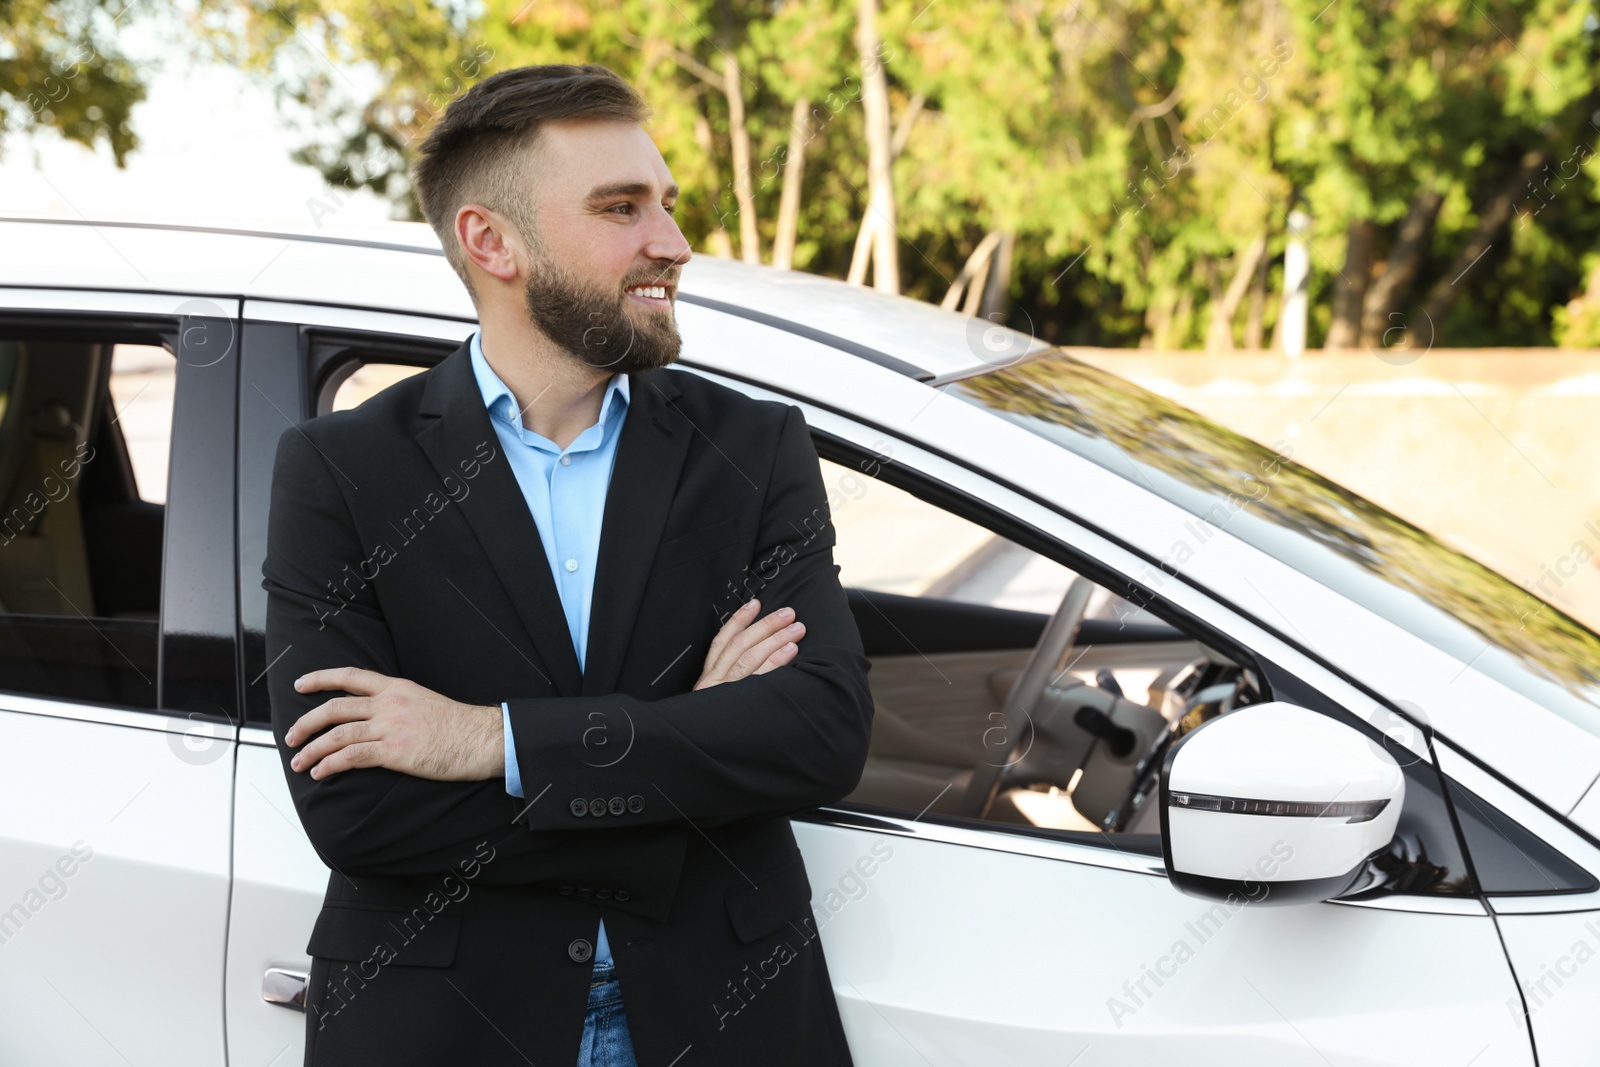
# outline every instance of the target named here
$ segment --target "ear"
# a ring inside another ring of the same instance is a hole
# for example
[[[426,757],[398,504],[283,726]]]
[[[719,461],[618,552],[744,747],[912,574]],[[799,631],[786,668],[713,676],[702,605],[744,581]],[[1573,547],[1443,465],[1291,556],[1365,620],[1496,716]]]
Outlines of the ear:
[[[467,262],[478,270],[501,281],[512,280],[528,259],[517,230],[506,217],[478,203],[469,203],[461,206],[455,215],[455,235]]]

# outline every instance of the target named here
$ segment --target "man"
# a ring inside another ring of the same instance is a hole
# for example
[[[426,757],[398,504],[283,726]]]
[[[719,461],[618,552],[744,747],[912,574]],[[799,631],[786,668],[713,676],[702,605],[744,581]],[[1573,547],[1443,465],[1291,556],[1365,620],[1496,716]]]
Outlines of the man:
[[[641,123],[648,113],[633,88],[601,66],[548,65],[498,72],[455,101],[424,143],[412,173],[419,202],[478,308],[481,330],[434,369],[398,383],[359,406],[288,430],[278,443],[264,575],[272,723],[305,832],[333,871],[311,941],[305,1055],[307,1064],[808,1064],[851,1063],[810,906],[810,887],[785,813],[842,798],[858,783],[872,723],[866,659],[831,557],[834,537],[815,453],[798,407],[756,400],[668,366],[680,353],[672,301],[690,252],[671,215],[678,188]]]

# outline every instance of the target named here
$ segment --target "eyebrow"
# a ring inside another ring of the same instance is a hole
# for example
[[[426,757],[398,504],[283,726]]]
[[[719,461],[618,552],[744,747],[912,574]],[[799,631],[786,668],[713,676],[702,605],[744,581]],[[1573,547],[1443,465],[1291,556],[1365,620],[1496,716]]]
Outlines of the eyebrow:
[[[602,201],[622,197],[634,197],[648,194],[652,189],[647,183],[636,181],[622,181],[594,187],[585,199],[585,203],[592,204]],[[665,189],[665,196],[675,199],[679,196],[679,185],[672,183]]]

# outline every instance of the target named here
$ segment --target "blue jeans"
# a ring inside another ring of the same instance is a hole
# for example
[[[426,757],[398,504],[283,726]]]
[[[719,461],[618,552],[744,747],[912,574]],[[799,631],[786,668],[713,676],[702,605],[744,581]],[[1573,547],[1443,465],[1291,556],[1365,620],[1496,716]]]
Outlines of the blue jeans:
[[[613,962],[595,962],[592,974],[578,1062],[578,1067],[638,1067],[629,1032],[619,984]]]

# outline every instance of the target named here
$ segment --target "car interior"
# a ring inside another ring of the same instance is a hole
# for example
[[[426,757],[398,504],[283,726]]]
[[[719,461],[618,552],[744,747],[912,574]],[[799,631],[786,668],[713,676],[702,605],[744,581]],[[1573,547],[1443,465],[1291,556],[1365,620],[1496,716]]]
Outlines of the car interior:
[[[138,412],[143,440],[152,441],[162,467],[170,431],[175,358],[152,338],[89,337],[28,330],[0,334],[0,616],[0,687],[143,705],[154,703],[153,688],[136,675],[153,676],[160,601],[165,478],[142,495],[113,394],[149,390]]]
[[[829,492],[838,536],[835,558],[869,659],[875,714],[869,758],[860,783],[846,802],[903,814],[957,817],[1050,830],[1158,835],[1158,807],[1152,802],[1166,748],[1180,736],[1216,715],[1261,699],[1261,683],[1252,670],[1062,565],[886,482],[863,479],[845,464],[822,459],[825,484],[858,487]]]

